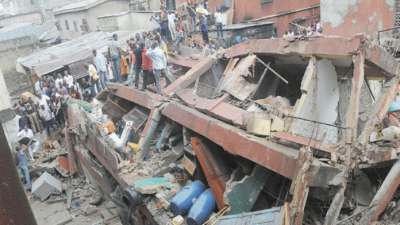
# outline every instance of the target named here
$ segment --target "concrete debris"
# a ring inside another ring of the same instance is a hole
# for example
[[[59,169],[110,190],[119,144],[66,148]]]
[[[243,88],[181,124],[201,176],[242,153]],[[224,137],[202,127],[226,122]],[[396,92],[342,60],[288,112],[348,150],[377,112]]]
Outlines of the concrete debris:
[[[196,180],[204,182],[204,189],[210,190],[218,208],[212,212],[216,221],[205,224],[257,223],[294,225],[325,224],[371,224],[383,217],[396,217],[398,211],[399,163],[400,112],[388,110],[398,91],[400,65],[394,58],[362,36],[348,38],[320,37],[259,39],[242,42],[224,50],[224,55],[214,54],[194,60],[180,56],[169,59],[168,71],[161,78],[162,94],[154,93],[151,88],[144,91],[125,85],[111,82],[93,103],[81,101],[71,102],[68,107],[68,121],[64,134],[66,143],[60,140],[45,142],[45,152],[36,154],[42,159],[36,166],[58,175],[58,180],[46,172],[33,183],[32,193],[43,201],[58,192],[59,198],[48,199],[54,204],[64,204],[70,216],[80,213],[80,217],[98,217],[90,223],[105,224],[120,216],[125,224],[185,224],[185,215],[177,217],[173,216],[174,206],[170,201],[186,184]],[[87,185],[72,176],[73,171],[86,177],[94,189],[92,194]],[[118,208],[112,210],[104,205],[111,198]],[[66,193],[62,195],[61,180],[67,185]],[[98,207],[91,206],[90,196],[97,200]],[[381,82],[383,89],[374,88],[374,81]]]
[[[249,133],[261,136],[270,136],[271,132],[272,119],[271,119],[269,115],[263,112],[261,113],[252,113],[248,115],[246,129]]]
[[[143,194],[154,194],[158,192],[160,190],[164,188],[170,188],[172,184],[170,182],[167,178],[163,177],[154,177],[145,179],[135,181],[134,186],[137,191]]]
[[[44,172],[38,179],[33,182],[32,187],[32,194],[37,197],[42,201],[46,200],[50,195],[55,194],[60,194],[62,191],[62,185],[61,181],[60,181],[51,175],[46,172]]]

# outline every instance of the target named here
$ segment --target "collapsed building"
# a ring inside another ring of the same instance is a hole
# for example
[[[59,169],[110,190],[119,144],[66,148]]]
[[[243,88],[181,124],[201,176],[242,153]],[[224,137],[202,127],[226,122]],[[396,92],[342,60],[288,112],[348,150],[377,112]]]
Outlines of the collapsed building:
[[[65,133],[71,172],[84,174],[104,195],[120,206],[122,221],[126,224],[179,224],[176,215],[186,216],[188,209],[174,202],[181,192],[198,182],[202,183],[201,194],[208,187],[213,199],[198,197],[210,203],[207,209],[199,210],[207,216],[193,218],[192,211],[187,217],[187,224],[202,224],[211,216],[206,224],[365,224],[371,224],[378,220],[394,197],[400,181],[397,143],[398,132],[396,115],[388,111],[398,92],[399,78],[399,65],[394,57],[362,36],[350,38],[328,37],[310,37],[302,40],[270,39],[250,40],[196,61],[180,58],[169,68],[173,75],[162,81],[164,96],[158,95],[151,90],[143,91],[119,84],[110,84],[91,105],[71,100],[68,110],[68,126]]]

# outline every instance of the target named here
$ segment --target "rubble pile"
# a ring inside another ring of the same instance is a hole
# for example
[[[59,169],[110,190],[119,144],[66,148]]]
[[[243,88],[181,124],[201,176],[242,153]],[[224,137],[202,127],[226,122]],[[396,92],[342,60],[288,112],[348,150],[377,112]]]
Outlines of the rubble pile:
[[[351,38],[319,37],[290,40],[284,38],[251,40],[189,62],[184,58],[177,57],[170,68],[177,72],[162,78],[162,94],[157,94],[153,89],[141,90],[125,84],[110,83],[92,102],[69,99],[67,128],[60,134],[65,142],[49,142],[44,146],[52,150],[39,152],[33,170],[41,177],[34,182],[33,196],[52,202],[64,201],[72,219],[101,214],[107,202],[93,209],[89,203],[100,203],[98,194],[93,194],[94,201],[88,200],[91,192],[86,183],[75,178],[84,175],[95,193],[99,193],[114,204],[110,218],[120,218],[122,224],[171,224],[175,225],[226,224],[325,224],[388,224],[397,222],[400,164],[398,160],[399,118],[398,90],[400,65],[393,57],[361,36]],[[64,183],[62,191],[57,183]]]

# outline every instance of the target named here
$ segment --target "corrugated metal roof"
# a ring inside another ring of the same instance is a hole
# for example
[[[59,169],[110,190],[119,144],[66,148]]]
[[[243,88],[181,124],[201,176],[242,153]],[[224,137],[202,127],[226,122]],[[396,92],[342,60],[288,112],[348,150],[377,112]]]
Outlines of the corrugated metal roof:
[[[50,27],[48,24],[44,25],[38,25],[30,23],[17,23],[0,29],[0,41],[12,40],[13,39],[24,37],[30,37],[34,38],[39,39],[41,35],[50,29]]]
[[[78,62],[92,57],[92,50],[95,49],[102,52],[106,52],[112,38],[113,33],[103,32],[93,32],[69,41],[35,52],[27,56],[18,58],[17,61],[17,72],[24,72],[23,67],[28,68],[33,70],[33,72],[40,76],[47,74],[76,62]],[[126,41],[129,35],[129,32],[123,31],[114,32],[118,34],[120,46],[126,48]]]
[[[277,207],[269,209],[253,212],[234,215],[224,216],[219,219],[216,224],[217,225],[272,225],[282,225],[283,223],[284,217],[282,207]]]

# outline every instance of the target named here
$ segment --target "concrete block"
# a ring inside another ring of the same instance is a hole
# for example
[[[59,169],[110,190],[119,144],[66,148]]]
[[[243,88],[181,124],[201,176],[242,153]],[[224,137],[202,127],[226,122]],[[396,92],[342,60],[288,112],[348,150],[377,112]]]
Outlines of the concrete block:
[[[272,124],[271,118],[270,118],[264,113],[250,113],[250,114],[247,119],[246,129],[249,133],[261,136],[268,136],[270,135],[271,127],[271,122]]]
[[[63,192],[62,191],[62,183],[58,180],[46,172],[44,172],[32,185],[32,194],[37,197],[42,201],[43,201],[48,198],[51,194],[55,194]]]

